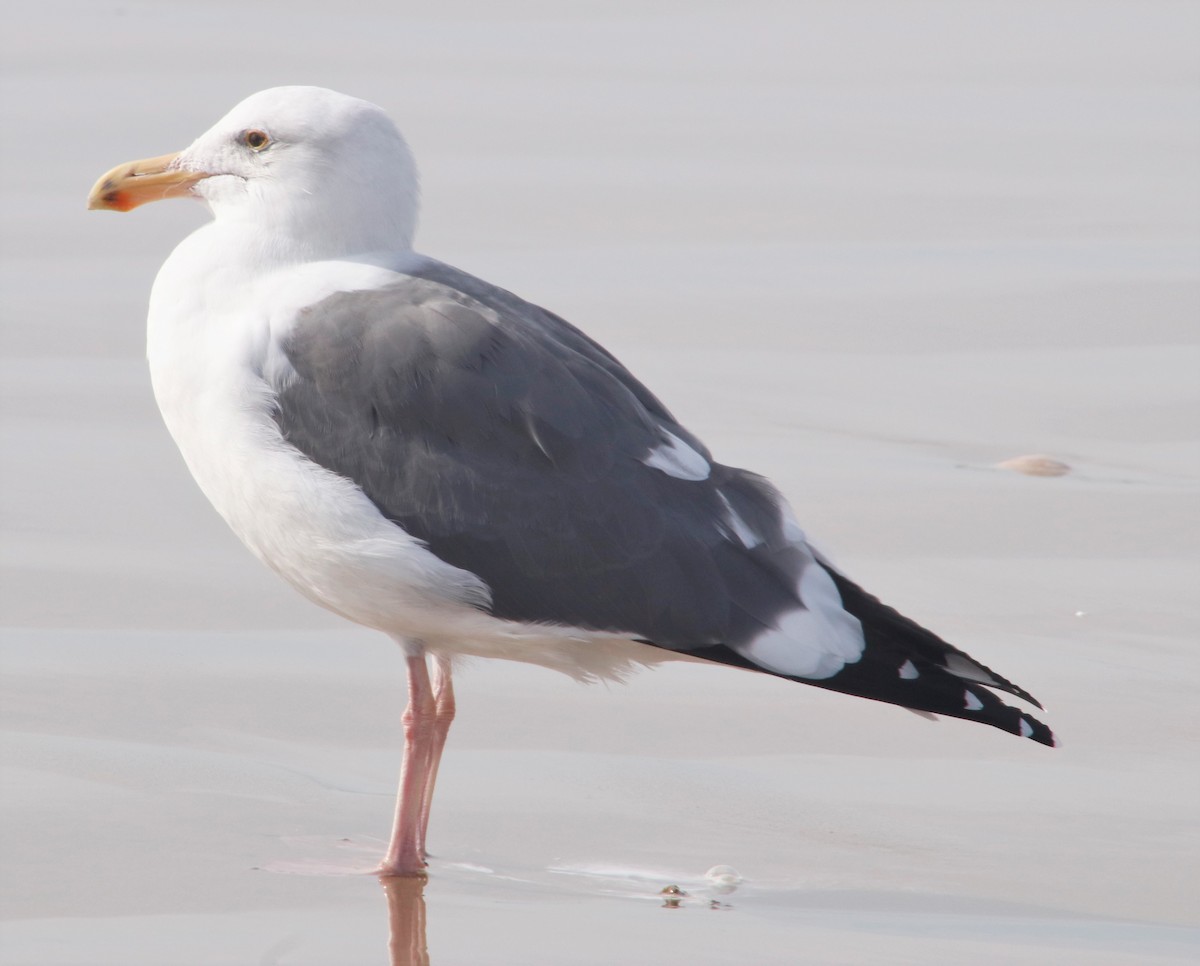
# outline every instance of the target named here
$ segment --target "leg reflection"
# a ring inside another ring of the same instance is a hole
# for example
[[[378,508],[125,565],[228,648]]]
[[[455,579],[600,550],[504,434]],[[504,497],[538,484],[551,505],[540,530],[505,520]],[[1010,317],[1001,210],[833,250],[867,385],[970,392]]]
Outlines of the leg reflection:
[[[424,875],[406,877],[386,876],[379,877],[388,901],[390,934],[389,947],[391,966],[430,966],[426,937],[426,908],[423,892],[426,880]]]

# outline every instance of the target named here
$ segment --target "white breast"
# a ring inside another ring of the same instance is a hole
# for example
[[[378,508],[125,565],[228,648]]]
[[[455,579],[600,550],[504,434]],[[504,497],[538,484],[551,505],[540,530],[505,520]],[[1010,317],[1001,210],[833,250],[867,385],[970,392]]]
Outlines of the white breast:
[[[395,272],[373,265],[349,262],[320,262],[250,276],[225,268],[237,260],[205,258],[219,239],[206,237],[204,228],[184,242],[162,268],[152,293],[149,319],[148,352],[155,395],[168,428],[201,489],[242,541],[264,562],[312,600],[359,623],[406,636],[431,633],[430,621],[440,629],[448,612],[478,613],[476,606],[488,603],[488,590],[481,580],[438,559],[418,541],[383,517],[356,485],[310,461],[283,440],[272,415],[273,394],[263,374],[288,366],[279,345],[299,309],[337,291],[378,287],[395,278]]]

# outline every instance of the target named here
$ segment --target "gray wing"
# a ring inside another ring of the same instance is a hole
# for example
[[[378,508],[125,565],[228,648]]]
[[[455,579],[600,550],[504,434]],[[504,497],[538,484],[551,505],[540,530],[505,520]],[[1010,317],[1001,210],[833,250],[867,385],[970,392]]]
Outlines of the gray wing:
[[[380,290],[336,294],[302,311],[283,348],[295,372],[277,386],[277,422],[286,440],[317,463],[356,482],[385,516],[425,543],[436,556],[487,581],[497,617],[624,632],[666,647],[686,650],[749,639],[799,604],[795,591],[802,559],[785,537],[778,496],[768,482],[753,474],[712,463],[707,451],[616,359],[567,322],[508,293],[432,260],[400,281]],[[682,448],[691,464],[682,467],[670,457]]]
[[[558,317],[451,268],[432,262],[385,289],[332,296],[302,312],[283,349],[294,370],[277,385],[277,423],[288,441],[315,462],[354,481],[386,517],[425,542],[438,557],[487,581],[497,617],[616,631],[715,661],[756,668],[743,646],[779,626],[781,617],[807,609],[796,592],[805,565],[823,569],[838,600],[823,605],[848,614],[861,625],[863,651],[833,674],[816,678],[773,672],[825,688],[980,722],[1050,745],[1055,739],[1044,723],[1002,702],[985,687],[1033,697],[799,550],[786,535],[779,494],[759,476],[713,463],[706,449],[607,352]],[[823,647],[819,629],[814,640],[794,640],[798,652]]]

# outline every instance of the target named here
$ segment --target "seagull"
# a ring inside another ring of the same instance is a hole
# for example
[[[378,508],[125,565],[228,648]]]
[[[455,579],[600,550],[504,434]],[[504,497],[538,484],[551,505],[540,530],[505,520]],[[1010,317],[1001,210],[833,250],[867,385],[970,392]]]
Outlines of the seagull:
[[[149,300],[147,350],[153,390],[166,425],[202,492],[253,554],[313,602],[399,642],[408,666],[408,705],[402,716],[405,748],[391,838],[378,872],[391,877],[425,874],[426,833],[437,770],[455,708],[451,669],[462,655],[527,661],[587,679],[619,679],[631,664],[686,658],[716,662],[900,706],[985,724],[1052,746],[1050,728],[992,693],[1005,692],[1041,708],[1029,693],[861,589],[808,542],[785,498],[760,475],[722,464],[611,353],[563,319],[496,286],[413,250],[419,187],[413,155],[394,123],[376,104],[317,87],[277,87],[249,96],[182,152],[116,166],[97,181],[88,208],[125,212],[155,200],[189,196],[205,202],[214,217],[175,247],[156,277]]]

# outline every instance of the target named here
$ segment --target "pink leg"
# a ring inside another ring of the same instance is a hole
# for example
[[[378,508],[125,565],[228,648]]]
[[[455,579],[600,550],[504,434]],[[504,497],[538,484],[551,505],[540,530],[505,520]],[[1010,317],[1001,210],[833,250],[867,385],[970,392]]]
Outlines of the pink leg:
[[[439,655],[434,658],[432,680],[435,708],[432,740],[430,744],[428,773],[420,810],[418,846],[422,855],[425,855],[425,838],[440,761],[450,727],[456,712],[456,706],[452,683],[450,661],[445,656]]]
[[[409,646],[407,655],[409,703],[402,716],[405,739],[405,746],[392,835],[386,855],[378,870],[381,875],[406,876],[421,875],[425,866],[423,814],[425,807],[426,788],[430,783],[430,769],[435,764],[432,754],[434,744],[436,704],[423,647]]]

